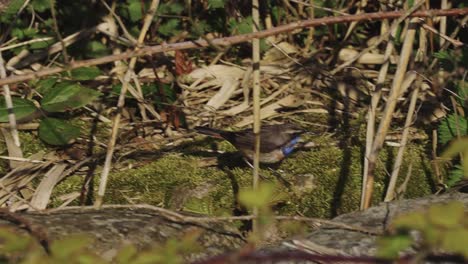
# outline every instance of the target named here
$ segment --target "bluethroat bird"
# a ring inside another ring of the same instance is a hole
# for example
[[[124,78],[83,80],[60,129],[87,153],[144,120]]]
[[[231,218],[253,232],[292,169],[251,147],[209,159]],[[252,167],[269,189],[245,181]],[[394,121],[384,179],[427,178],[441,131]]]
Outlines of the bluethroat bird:
[[[271,164],[279,162],[292,153],[299,145],[300,135],[306,131],[293,124],[282,124],[262,126],[260,133],[260,162]],[[227,140],[234,146],[249,160],[253,160],[255,137],[252,129],[247,129],[239,131],[228,131],[205,127],[195,127],[194,129],[199,133],[210,136]]]

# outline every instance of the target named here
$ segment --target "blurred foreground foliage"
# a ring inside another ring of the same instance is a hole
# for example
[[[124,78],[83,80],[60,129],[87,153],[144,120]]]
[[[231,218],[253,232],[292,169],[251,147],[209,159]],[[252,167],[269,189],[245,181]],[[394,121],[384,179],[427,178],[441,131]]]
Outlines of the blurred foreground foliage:
[[[184,256],[190,253],[195,252],[200,250],[196,242],[199,233],[194,232],[186,234],[185,237],[176,239],[169,239],[165,244],[157,245],[150,249],[138,250],[134,245],[123,245],[112,259],[108,259],[93,252],[92,249],[93,239],[88,236],[82,235],[74,235],[69,237],[54,241],[49,245],[41,244],[31,236],[3,226],[0,230],[0,263],[19,263],[23,264],[50,263],[93,264],[108,263],[131,264],[156,263],[172,264],[185,263]]]

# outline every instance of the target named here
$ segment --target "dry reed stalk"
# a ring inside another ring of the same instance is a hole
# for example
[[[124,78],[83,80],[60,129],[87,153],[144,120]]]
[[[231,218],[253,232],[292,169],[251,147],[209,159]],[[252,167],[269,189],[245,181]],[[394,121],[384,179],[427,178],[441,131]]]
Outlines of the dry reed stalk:
[[[260,105],[260,38],[254,38],[252,41],[252,50],[253,74],[252,72],[253,80],[253,107],[254,123],[253,130],[255,137],[255,141],[253,163],[253,190],[258,192],[259,184],[259,170],[260,148],[260,132],[261,128]],[[259,0],[252,0],[252,15],[253,23],[252,27],[253,33],[257,33],[260,27],[259,8]],[[254,217],[253,221],[252,230],[254,234],[259,231],[259,224],[258,219],[259,211],[258,207],[253,207],[253,214]]]
[[[367,124],[366,133],[366,145],[364,161],[363,177],[361,195],[360,210],[364,209],[364,199],[366,182],[367,182],[369,163],[369,156],[370,156],[374,139],[375,127],[375,123],[377,107],[381,97],[381,89],[384,84],[385,80],[387,76],[388,70],[390,64],[389,59],[394,49],[394,42],[390,40],[387,44],[384,56],[385,56],[385,63],[381,66],[377,80],[374,92],[371,99],[371,104],[369,108]],[[392,39],[396,36],[397,28],[396,26],[392,26],[394,32],[390,32],[391,39]],[[388,26],[382,25],[389,30]],[[392,23],[397,23],[397,20]]]
[[[418,98],[419,92],[419,87],[416,87],[412,94],[410,104],[408,108],[407,116],[406,118],[402,136],[399,149],[395,161],[389,183],[384,200],[386,202],[393,200],[395,197],[395,188],[398,176],[403,160],[404,151],[407,144],[408,139],[409,129],[413,120],[413,115],[415,111],[416,103]]]
[[[311,50],[311,46],[314,40],[315,28],[316,27],[310,27],[308,33],[305,43],[304,48],[304,52],[302,53],[306,54]],[[313,5],[314,0],[309,0],[309,4],[308,13],[310,19],[314,19],[315,17],[315,8]]]
[[[20,144],[18,132],[16,118],[13,109],[13,103],[12,101],[10,88],[8,84],[4,84],[3,87],[5,104],[7,108],[8,114],[8,118],[10,126],[10,132],[14,142],[14,143],[18,149],[19,148],[21,144]],[[1,51],[0,54],[0,78],[3,79],[7,77],[4,62],[4,60]]]
[[[8,153],[9,163],[10,169],[13,169],[18,167],[22,165],[22,162],[18,161],[18,159],[23,159],[23,153],[21,147],[17,145],[15,141],[18,140],[14,138],[12,133],[8,130],[4,128],[0,128],[0,132],[1,132],[4,138]]]
[[[446,35],[447,27],[447,19],[446,17],[442,17],[440,18],[439,31],[441,34],[442,35]],[[448,9],[448,0],[442,0],[441,3],[441,9]],[[443,46],[445,41],[447,40],[441,36],[440,37],[440,46]]]
[[[416,19],[412,18],[410,21],[410,25],[403,44],[400,58],[393,81],[389,97],[387,101],[385,109],[375,137],[369,157],[369,163],[368,167],[367,180],[364,184],[365,185],[364,200],[363,198],[362,208],[365,209],[370,206],[373,191],[375,167],[379,152],[382,147],[391,122],[392,121],[394,112],[398,99],[402,94],[402,85],[407,69],[415,37],[417,24],[415,23]],[[424,1],[420,1],[419,4]]]
[[[125,104],[125,98],[127,90],[131,77],[134,72],[133,70],[135,66],[137,61],[137,57],[133,57],[130,61],[127,72],[125,75],[117,105],[117,112],[115,117],[114,117],[111,135],[109,142],[104,165],[101,174],[100,183],[97,197],[95,203],[94,202],[95,207],[99,207],[102,205],[107,184],[108,179],[108,175],[112,164],[112,157],[114,152],[122,110]],[[153,0],[150,6],[150,9],[145,17],[143,26],[138,39],[138,44],[142,44],[156,11],[159,4],[159,0]]]

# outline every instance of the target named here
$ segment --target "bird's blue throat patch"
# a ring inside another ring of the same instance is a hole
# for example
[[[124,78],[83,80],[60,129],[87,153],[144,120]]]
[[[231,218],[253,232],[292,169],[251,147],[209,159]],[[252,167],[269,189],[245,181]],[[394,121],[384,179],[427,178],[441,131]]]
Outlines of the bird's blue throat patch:
[[[290,155],[294,150],[300,138],[300,136],[297,136],[294,138],[287,144],[281,148],[283,155],[286,156]]]

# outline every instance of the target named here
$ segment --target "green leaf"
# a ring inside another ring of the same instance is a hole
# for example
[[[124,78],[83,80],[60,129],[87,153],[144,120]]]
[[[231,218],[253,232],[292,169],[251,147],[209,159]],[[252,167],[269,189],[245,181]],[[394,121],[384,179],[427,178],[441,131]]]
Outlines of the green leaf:
[[[234,19],[230,19],[229,22],[229,26],[231,34],[244,34],[251,33],[252,31],[252,26],[253,24],[251,16],[247,17],[240,22],[236,22],[238,21]]]
[[[208,198],[202,199],[204,198],[190,197],[184,204],[183,210],[187,212],[190,212],[198,214],[211,215],[213,214],[213,207],[212,200]]]
[[[448,179],[446,182],[446,183],[448,187],[452,187],[464,178],[464,174],[463,167],[460,165],[456,165],[450,170]]]
[[[455,140],[449,145],[447,149],[445,149],[441,156],[441,158],[445,159],[449,159],[452,158],[460,153],[464,153],[468,148],[468,137],[466,137],[459,139]]]
[[[446,150],[442,153],[441,158],[446,160],[452,158],[460,153],[461,153],[463,157],[468,155],[468,137],[463,137],[463,138],[453,141]],[[464,159],[462,163],[462,167],[465,178],[467,178],[468,176],[468,160]]]
[[[84,252],[81,252],[75,257],[76,261],[76,263],[83,264],[106,264],[110,262],[105,261],[101,258],[88,251],[84,250],[81,250]]]
[[[191,30],[195,35],[195,37],[198,37],[205,34],[206,32],[210,31],[211,28],[210,28],[209,24],[206,23],[206,21],[196,21],[196,23],[194,23]]]
[[[13,107],[13,111],[17,120],[19,120],[30,117],[31,116],[35,113],[37,109],[33,102],[32,102],[28,100],[17,97],[12,97]],[[8,122],[8,110],[6,106],[5,99],[6,98],[2,98],[0,101],[0,122]]]
[[[395,236],[385,237],[379,238],[377,242],[378,246],[377,256],[385,258],[394,259],[398,257],[400,252],[408,248],[412,245],[412,239],[410,235],[405,234],[393,235]]]
[[[35,42],[29,45],[29,48],[32,49],[41,49],[46,48],[50,46],[55,43],[55,39],[53,37],[52,39],[39,41],[40,42]],[[41,34],[39,34],[34,38],[42,38],[49,37],[49,36]]]
[[[432,247],[439,247],[440,245],[440,240],[442,236],[442,233],[445,232],[444,230],[435,226],[431,225],[432,226],[428,226],[428,228],[422,231],[425,243],[426,243]]]
[[[176,98],[177,100],[177,95],[173,87],[169,84],[160,84],[162,89],[161,96],[157,96],[154,100],[154,104],[159,108],[164,108],[169,102],[169,104],[175,102]],[[155,90],[152,91],[156,92],[161,88],[157,85],[153,86]],[[149,87],[147,91],[150,89]]]
[[[184,10],[184,5],[177,3],[170,3],[169,6],[169,11],[171,14],[180,15]]]
[[[98,91],[96,91],[82,86],[76,83],[64,82],[57,85],[48,93],[44,97],[41,102],[42,108],[49,112],[61,112],[81,107],[89,103],[102,94]]]
[[[208,5],[210,9],[212,9],[223,8],[224,10],[225,4],[225,0],[208,0]]]
[[[423,230],[427,228],[428,224],[428,222],[424,212],[411,212],[413,213],[408,213],[397,217],[393,222],[394,227],[397,229],[414,229]]]
[[[34,86],[37,91],[38,92],[42,94],[46,94],[54,87],[58,80],[57,78],[53,77],[45,79],[43,79],[39,80]]]
[[[115,262],[121,264],[132,263],[131,260],[136,257],[136,256],[138,252],[136,248],[132,245],[128,245],[122,248],[121,248],[114,259]]]
[[[455,201],[445,204],[439,204],[433,205],[429,208],[428,213],[429,220],[431,223],[441,227],[448,228],[452,228],[458,225],[462,222],[464,215],[464,207],[462,203],[457,201]]]
[[[31,38],[36,36],[37,32],[37,30],[33,28],[28,28],[24,29],[18,28],[14,28],[11,33],[12,36],[16,37],[20,40],[27,38]]]
[[[463,105],[468,98],[468,82],[464,81],[465,80],[460,80],[460,81],[456,83],[456,92],[459,97],[456,97],[457,100],[460,105]],[[468,60],[468,57],[467,58]],[[460,97],[462,98],[459,98]]]
[[[13,229],[7,228],[0,228],[0,238],[1,244],[0,251],[0,255],[2,255],[6,253],[20,253],[28,249],[32,243],[33,242],[31,238],[27,236],[16,233]]]
[[[452,230],[449,230],[445,232],[442,233],[441,244],[442,249],[445,251],[461,254],[466,258],[468,259],[468,230],[466,229],[456,229]]]
[[[452,59],[452,58],[448,52],[446,51],[438,51],[440,52],[435,52],[433,56],[436,58],[441,59]]]
[[[52,27],[54,24],[54,20],[51,18],[47,18],[49,19],[45,19],[43,22],[44,27]]]
[[[51,5],[50,4],[50,0],[33,0],[32,2],[31,0],[32,7],[33,7],[35,11],[39,12],[43,12],[49,9],[50,9]]]
[[[145,84],[142,84],[142,92],[144,96],[149,96],[153,95],[157,93],[159,89],[159,85],[156,83],[149,83]],[[117,93],[121,93],[120,92],[121,87],[120,87],[117,92]],[[168,85],[166,84],[160,84],[163,85]],[[172,89],[171,90],[172,92]]]
[[[94,58],[104,56],[109,54],[110,52],[107,46],[102,43],[98,41],[92,41],[88,43],[86,49],[86,55],[89,57]]]
[[[66,259],[72,257],[73,254],[84,250],[88,246],[92,244],[93,240],[91,237],[84,235],[74,235],[69,237],[58,240],[53,242],[50,248],[52,254],[55,258],[62,259]]]
[[[458,133],[460,133],[460,136],[467,135],[468,127],[468,120],[462,116],[458,115],[451,114],[444,119],[439,126],[438,130],[440,141],[442,144],[446,144],[454,138],[456,138]]]
[[[128,10],[130,18],[131,21],[134,22],[141,20],[143,16],[142,12],[142,8],[141,3],[143,3],[138,0],[131,0],[133,1],[129,1]]]
[[[277,23],[278,22],[285,16],[285,12],[284,8],[282,8],[278,6],[274,6],[272,9],[273,20],[274,19]]]
[[[91,66],[93,67],[88,67],[78,68],[71,71],[71,73],[72,77],[76,80],[92,80],[94,79],[101,74],[101,72],[99,68],[95,66]]]
[[[461,56],[456,55],[450,50],[448,51],[442,51],[434,54],[434,58],[435,57],[439,59],[438,63],[440,68],[451,72],[452,71],[456,69],[454,67],[456,66],[457,56],[458,58]]]
[[[17,13],[24,3],[26,1],[22,0],[12,0],[7,6],[7,7],[5,10],[1,11],[0,20],[1,22],[5,23],[9,23],[13,22],[11,20]]]
[[[239,197],[239,201],[243,204],[249,207],[267,207],[272,198],[274,191],[274,185],[272,184],[261,184],[258,189],[257,191],[251,190],[244,190],[240,192]]]
[[[177,34],[178,30],[176,30],[179,24],[179,19],[170,19],[165,23],[161,24],[158,31],[163,35],[168,36],[173,36]]]
[[[468,68],[468,48],[464,47],[463,49],[462,47],[462,56],[458,57],[460,58],[460,63],[464,68]]]
[[[177,3],[171,2],[169,3],[161,3],[157,11],[157,14],[160,15],[164,14],[165,15],[169,15],[167,14],[174,15],[179,15],[183,12],[184,8],[184,5]]]
[[[44,118],[41,122],[38,129],[39,137],[45,142],[51,145],[61,146],[71,144],[80,134],[80,128],[76,126],[70,124],[70,123],[60,119],[52,118]]]
[[[113,95],[119,96],[122,88],[122,83],[117,83],[111,86],[111,90]],[[128,91],[127,92],[126,96],[128,96],[131,94]]]

